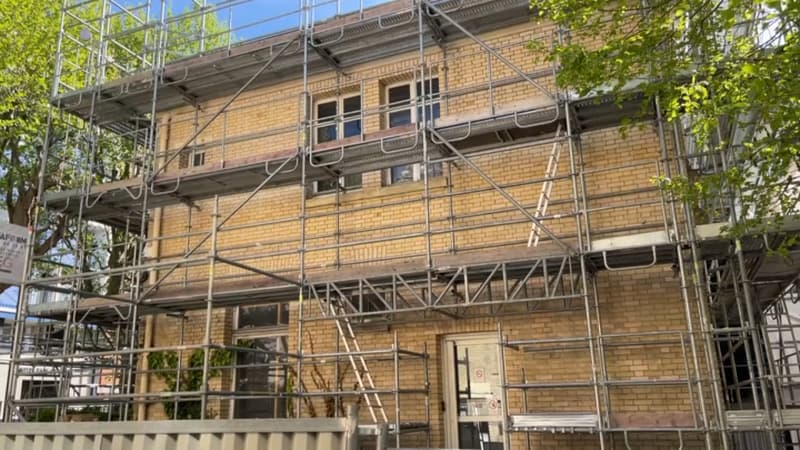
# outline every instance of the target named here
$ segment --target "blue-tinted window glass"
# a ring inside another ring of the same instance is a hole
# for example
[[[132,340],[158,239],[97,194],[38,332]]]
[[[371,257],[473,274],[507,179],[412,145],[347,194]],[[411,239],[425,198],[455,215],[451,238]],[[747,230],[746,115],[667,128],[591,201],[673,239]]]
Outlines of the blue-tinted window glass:
[[[361,96],[353,96],[344,99],[343,102],[344,126],[343,128],[344,138],[361,135],[362,131],[360,118],[359,114],[361,109]]]
[[[344,136],[345,138],[353,136],[357,136],[361,135],[361,120],[353,120],[355,121],[344,122]]]

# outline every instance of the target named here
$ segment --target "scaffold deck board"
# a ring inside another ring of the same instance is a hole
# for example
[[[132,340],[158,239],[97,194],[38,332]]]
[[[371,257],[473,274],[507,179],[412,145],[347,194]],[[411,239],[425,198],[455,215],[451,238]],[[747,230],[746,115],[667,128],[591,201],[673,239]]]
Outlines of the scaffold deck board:
[[[541,277],[542,261],[548,260],[553,272],[563,260],[568,268],[578,264],[577,256],[567,254],[553,242],[544,242],[537,247],[517,246],[469,252],[453,255],[434,256],[432,270],[436,283],[444,285],[450,280],[463,281],[458,275],[462,271],[500,281],[504,275],[496,267],[503,266],[506,276],[512,279],[520,279],[538,273]],[[427,282],[427,266],[424,258],[411,258],[393,262],[340,269],[329,269],[306,273],[306,285],[323,287],[328,283],[335,283],[343,288],[352,289],[363,279],[377,285],[390,283],[395,276],[399,275],[412,286]],[[297,285],[265,276],[247,275],[234,280],[219,280],[215,282],[214,301],[219,306],[262,303],[272,301],[296,300],[299,296]],[[599,270],[603,270],[603,262],[614,268],[637,267],[652,263],[654,250],[657,256],[657,264],[674,263],[674,244],[661,242],[652,244],[638,241],[637,247],[619,248],[603,257],[601,252],[587,253],[587,259]],[[205,283],[198,283],[192,286],[164,286],[142,301],[143,312],[147,313],[147,307],[152,308],[151,312],[192,310],[205,307],[208,292]],[[78,310],[86,314],[99,317],[114,317],[118,314],[113,308],[127,307],[130,302],[115,302],[109,299],[87,298],[78,301]],[[51,317],[62,315],[69,309],[69,302],[30,305],[30,314]],[[279,273],[284,278],[297,279],[298,273]]]
[[[231,47],[185,58],[165,65],[160,84],[155,85],[151,71],[137,73],[104,85],[97,101],[93,101],[92,87],[67,93],[54,100],[64,109],[82,118],[94,115],[101,125],[124,131],[125,121],[132,113],[144,116],[150,113],[153,89],[159,89],[155,111],[159,112],[187,105],[187,99],[200,102],[227,95],[236,91],[278,48],[293,41],[298,43],[278,58],[270,70],[260,76],[252,87],[275,83],[301,76],[303,68],[303,33],[296,28],[236,44]],[[348,67],[414,50],[419,46],[416,7],[411,0],[396,0],[378,6],[367,8],[362,12],[347,14],[314,24],[314,40],[337,59],[339,67]],[[475,33],[487,32],[530,20],[532,11],[527,0],[448,0],[438,2],[438,6],[461,24]],[[312,52],[308,58],[308,73],[315,74],[330,71],[331,67],[325,59]],[[441,30],[444,36],[463,37],[452,24],[444,23]],[[427,30],[423,36],[424,46],[436,45],[432,30]]]
[[[291,161],[279,173],[275,170],[286,160],[300,155],[297,149],[267,150],[263,157],[253,157],[208,165],[200,169],[189,169],[159,174],[149,185],[140,178],[92,186],[87,194],[82,188],[46,193],[43,200],[47,207],[71,215],[77,215],[80,211],[84,219],[117,226],[128,226],[135,231],[141,224],[141,189],[149,189],[148,209],[184,203],[219,195],[227,195],[251,191],[269,177],[268,188],[300,184],[301,172]],[[366,134],[363,138],[350,138],[315,147],[312,151],[306,173],[309,182],[327,179],[334,173],[345,175],[385,169],[400,165],[421,163],[423,158],[422,141],[414,124]],[[496,147],[510,145],[497,139],[496,132],[512,130],[511,137],[518,142],[548,142],[555,131],[559,107],[554,104],[548,105],[520,103],[515,110],[500,114],[486,110],[475,116],[463,117],[460,122],[435,128],[444,139],[460,139],[458,143],[459,151],[466,155],[478,155]],[[609,101],[604,97],[575,103],[583,115],[603,117],[601,122],[594,122],[593,126],[600,128],[618,125],[625,114],[638,110],[640,103],[634,98],[621,106]],[[444,146],[430,145],[431,159],[451,157]],[[526,124],[540,124],[528,128]],[[80,208],[82,201],[87,207]]]

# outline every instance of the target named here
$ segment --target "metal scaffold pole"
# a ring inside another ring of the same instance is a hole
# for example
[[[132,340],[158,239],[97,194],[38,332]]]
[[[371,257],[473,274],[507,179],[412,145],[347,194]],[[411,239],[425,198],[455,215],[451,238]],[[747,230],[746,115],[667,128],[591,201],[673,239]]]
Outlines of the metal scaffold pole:
[[[605,387],[603,379],[599,379],[597,357],[596,352],[603,353],[603,345],[602,336],[594,337],[591,308],[595,305],[590,301],[589,282],[589,273],[586,262],[585,252],[588,246],[583,241],[583,235],[581,231],[582,217],[579,200],[579,181],[576,163],[576,154],[573,141],[577,138],[573,129],[572,119],[570,111],[569,102],[565,101],[563,107],[566,126],[566,138],[569,151],[573,206],[575,215],[575,220],[578,256],[580,265],[580,273],[576,276],[580,277],[584,314],[590,361],[592,386],[594,397],[595,411],[598,418],[598,435],[601,450],[605,450],[606,444],[605,422],[601,420],[603,409],[601,405],[601,386]]]
[[[482,334],[495,323],[500,353],[485,362],[498,365],[499,403],[493,403],[488,432],[476,425],[474,443],[490,435],[497,446],[538,445],[540,433],[571,433],[601,449],[629,447],[658,434],[681,446],[736,449],[752,435],[775,450],[789,440],[797,394],[795,316],[785,309],[798,295],[784,292],[778,300],[763,295],[783,283],[758,273],[779,233],[730,239],[718,227],[737,224],[737,201],[729,191],[714,200],[708,224],[687,201],[658,190],[651,180],[703,175],[690,158],[709,162],[717,174],[737,164],[733,148],[698,155],[685,147],[677,126],[670,130],[657,99],[641,109],[641,97],[614,102],[613,95],[574,96],[557,85],[561,61],[533,61],[525,44],[567,45],[568,33],[556,24],[530,25],[535,16],[523,0],[369,2],[298,0],[258,17],[232,17],[257,0],[194,1],[191,10],[172,14],[169,0],[63,0],[51,102],[14,325],[4,408],[6,422],[52,409],[58,422],[85,412],[112,421],[156,419],[160,413],[181,420],[188,405],[205,421],[215,416],[244,417],[256,403],[288,418],[342,414],[349,403],[364,403],[359,431],[398,448],[437,445],[444,423],[448,442],[460,443],[464,408],[484,409],[478,397],[465,399],[428,372],[460,375],[459,356],[429,359],[428,346],[447,334]],[[55,216],[68,220],[68,234],[55,249],[37,250]],[[615,136],[622,116],[635,113],[643,125],[627,145]],[[432,394],[442,397],[457,410],[431,413]],[[549,392],[538,403],[532,392]]]
[[[417,101],[421,100],[421,105],[418,109],[421,113],[419,129],[422,145],[422,161],[421,175],[423,182],[423,192],[422,196],[424,220],[424,228],[427,280],[426,296],[425,300],[428,306],[433,305],[433,287],[432,273],[433,267],[431,233],[431,194],[429,177],[431,168],[428,144],[429,138],[427,131],[428,124],[433,122],[433,118],[428,119],[429,107],[433,104],[427,93],[429,86],[426,71],[423,10],[424,2],[419,0],[417,6],[419,41],[419,84],[422,90],[418,94]],[[396,440],[399,448],[399,433]]]
[[[709,374],[704,376],[699,357],[696,340],[695,320],[695,314],[692,309],[688,283],[686,277],[684,250],[684,243],[681,237],[678,214],[674,198],[669,197],[669,213],[667,221],[671,227],[672,239],[676,242],[677,266],[678,275],[680,279],[680,287],[682,299],[684,303],[685,317],[692,361],[692,365],[694,368],[695,386],[697,390],[703,431],[707,450],[711,450],[713,446],[713,441],[711,433],[711,424],[706,410],[707,406],[706,402],[704,380]],[[656,116],[656,124],[662,161],[664,166],[664,175],[671,178],[671,169],[667,151],[667,146],[662,114],[658,99],[657,97],[655,102]],[[727,448],[727,441],[723,440],[725,448]],[[702,316],[697,319],[702,320]],[[710,369],[706,365],[706,370]]]
[[[303,35],[303,62],[302,91],[299,99],[301,103],[299,110],[301,116],[299,121],[298,146],[300,153],[299,157],[301,161],[299,195],[300,195],[299,216],[300,233],[298,247],[299,268],[298,279],[299,285],[298,292],[296,350],[298,355],[295,370],[295,392],[297,396],[295,404],[295,414],[297,418],[302,417],[302,411],[304,388],[303,381],[303,361],[304,355],[303,338],[305,313],[306,267],[306,229],[307,225],[306,196],[308,191],[307,170],[307,158],[311,158],[312,134],[311,128],[312,122],[309,88],[309,40],[311,36],[313,25],[311,21],[313,0],[300,0],[302,5],[301,28]]]
[[[211,215],[211,232],[210,247],[208,255],[208,278],[204,328],[203,349],[203,356],[201,406],[200,416],[201,420],[206,418],[208,403],[209,390],[210,358],[212,339],[212,317],[214,305],[214,288],[216,272],[218,228],[219,215],[219,197],[215,196],[213,202],[213,211]]]

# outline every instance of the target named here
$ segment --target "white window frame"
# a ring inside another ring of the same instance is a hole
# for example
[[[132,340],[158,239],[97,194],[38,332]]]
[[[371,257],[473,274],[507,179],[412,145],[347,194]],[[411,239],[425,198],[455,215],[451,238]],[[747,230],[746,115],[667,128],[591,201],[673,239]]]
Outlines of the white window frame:
[[[313,111],[314,115],[314,125],[312,134],[312,138],[315,145],[318,144],[318,135],[317,130],[319,127],[318,106],[321,104],[336,102],[337,106],[337,113],[334,117],[337,131],[337,140],[344,139],[345,123],[354,121],[356,119],[345,120],[344,113],[344,101],[359,96],[359,111],[363,111],[363,98],[360,93],[353,93],[348,95],[341,95],[337,97],[326,97],[314,101]],[[341,189],[348,190],[352,190],[361,189],[364,181],[362,176],[362,185],[351,187],[347,187],[345,180],[345,176],[339,177],[339,185]],[[335,193],[337,190],[331,190],[319,191],[319,181],[314,181],[312,189],[314,194],[322,195]],[[363,136],[363,114],[360,112],[357,120],[361,123],[361,136]]]
[[[419,110],[417,102],[412,100],[418,98],[417,87],[419,81],[415,79],[403,81],[389,84],[384,87],[384,94],[390,109],[385,114],[385,119],[386,129],[391,129],[390,125],[390,113],[401,111],[408,109],[410,110],[411,124],[416,124],[419,122],[418,111]],[[409,92],[410,96],[407,107],[392,107],[389,101],[389,90],[401,86],[409,86]],[[416,163],[412,165],[412,179],[410,180],[395,182],[392,179],[392,167],[383,171],[383,184],[386,186],[420,181],[422,178],[422,163]],[[440,79],[436,76],[426,80],[426,82],[431,83],[433,79]],[[441,100],[436,101],[441,105]],[[441,92],[441,85],[438,90]]]
[[[205,164],[205,160],[207,155],[205,150],[201,150],[193,149],[190,156],[189,166],[193,168],[196,167],[201,167]],[[198,165],[196,162],[196,158],[200,157],[201,161]]]
[[[416,102],[411,101],[416,98],[416,83],[413,79],[410,80],[392,83],[385,86],[384,91],[387,107],[388,109],[385,114],[386,129],[391,129],[390,123],[390,117],[391,113],[402,111],[407,109],[410,110],[411,124],[417,124],[417,108]],[[408,105],[404,107],[391,105],[389,91],[394,88],[402,86],[409,86],[409,93],[410,97],[408,100]]]
[[[312,136],[315,145],[319,144],[317,131],[320,126],[318,114],[318,106],[322,104],[336,102],[337,106],[337,113],[334,117],[337,128],[337,140],[344,139],[344,129],[345,122],[351,122],[356,119],[345,120],[343,110],[344,112],[344,101],[355,97],[359,97],[360,111],[363,111],[363,99],[360,93],[354,93],[349,95],[343,95],[336,97],[325,97],[318,100],[314,100],[313,112],[314,114],[314,124]],[[363,114],[359,113],[358,119],[361,123],[361,135],[363,135]]]
[[[417,102],[411,102],[418,97],[417,90],[417,83],[421,83],[415,79],[410,80],[402,81],[389,84],[384,86],[384,93],[387,103],[388,109],[385,116],[386,129],[392,129],[389,127],[390,121],[390,114],[396,112],[407,109],[411,109],[411,124],[415,124],[419,122]],[[409,89],[410,95],[408,107],[399,107],[401,106],[392,107],[389,101],[389,91],[394,88],[407,85],[411,88]],[[436,76],[426,80],[426,82],[431,83],[434,79],[439,80],[438,76]],[[441,97],[435,103],[439,103],[441,106]],[[441,93],[441,84],[439,87],[439,93]]]

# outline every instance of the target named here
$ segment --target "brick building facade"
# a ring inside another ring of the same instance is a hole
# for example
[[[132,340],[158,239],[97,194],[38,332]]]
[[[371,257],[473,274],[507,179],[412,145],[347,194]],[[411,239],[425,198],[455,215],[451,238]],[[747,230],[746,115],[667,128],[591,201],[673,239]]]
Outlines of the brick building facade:
[[[398,0],[314,22],[314,1],[299,10],[300,27],[218,50],[168,62],[152,73],[141,71],[94,86],[91,96],[68,90],[59,97],[61,107],[103,129],[130,136],[143,156],[139,176],[47,195],[45,205],[84,220],[126,229],[136,255],[120,269],[128,281],[124,293],[78,292],[75,305],[32,305],[29,314],[58,319],[80,316],[101,326],[119,325],[125,346],[83,357],[120,368],[107,410],[135,420],[312,417],[343,414],[345,405],[359,404],[362,433],[404,448],[745,448],[793,439],[790,414],[756,373],[777,372],[766,332],[797,268],[781,266],[780,290],[751,290],[754,284],[777,272],[761,273],[752,260],[741,262],[712,211],[695,211],[657,189],[660,176],[705,174],[687,151],[685,129],[663,121],[655,105],[643,104],[635,90],[621,103],[599,93],[582,98],[556,87],[557,64],[536,59],[527,44],[546,45],[569,34],[532,13],[526,0],[439,2]],[[767,258],[761,239],[742,241],[749,258]],[[76,279],[113,275],[111,269],[76,275]],[[745,317],[745,310],[756,315],[763,332]]]

